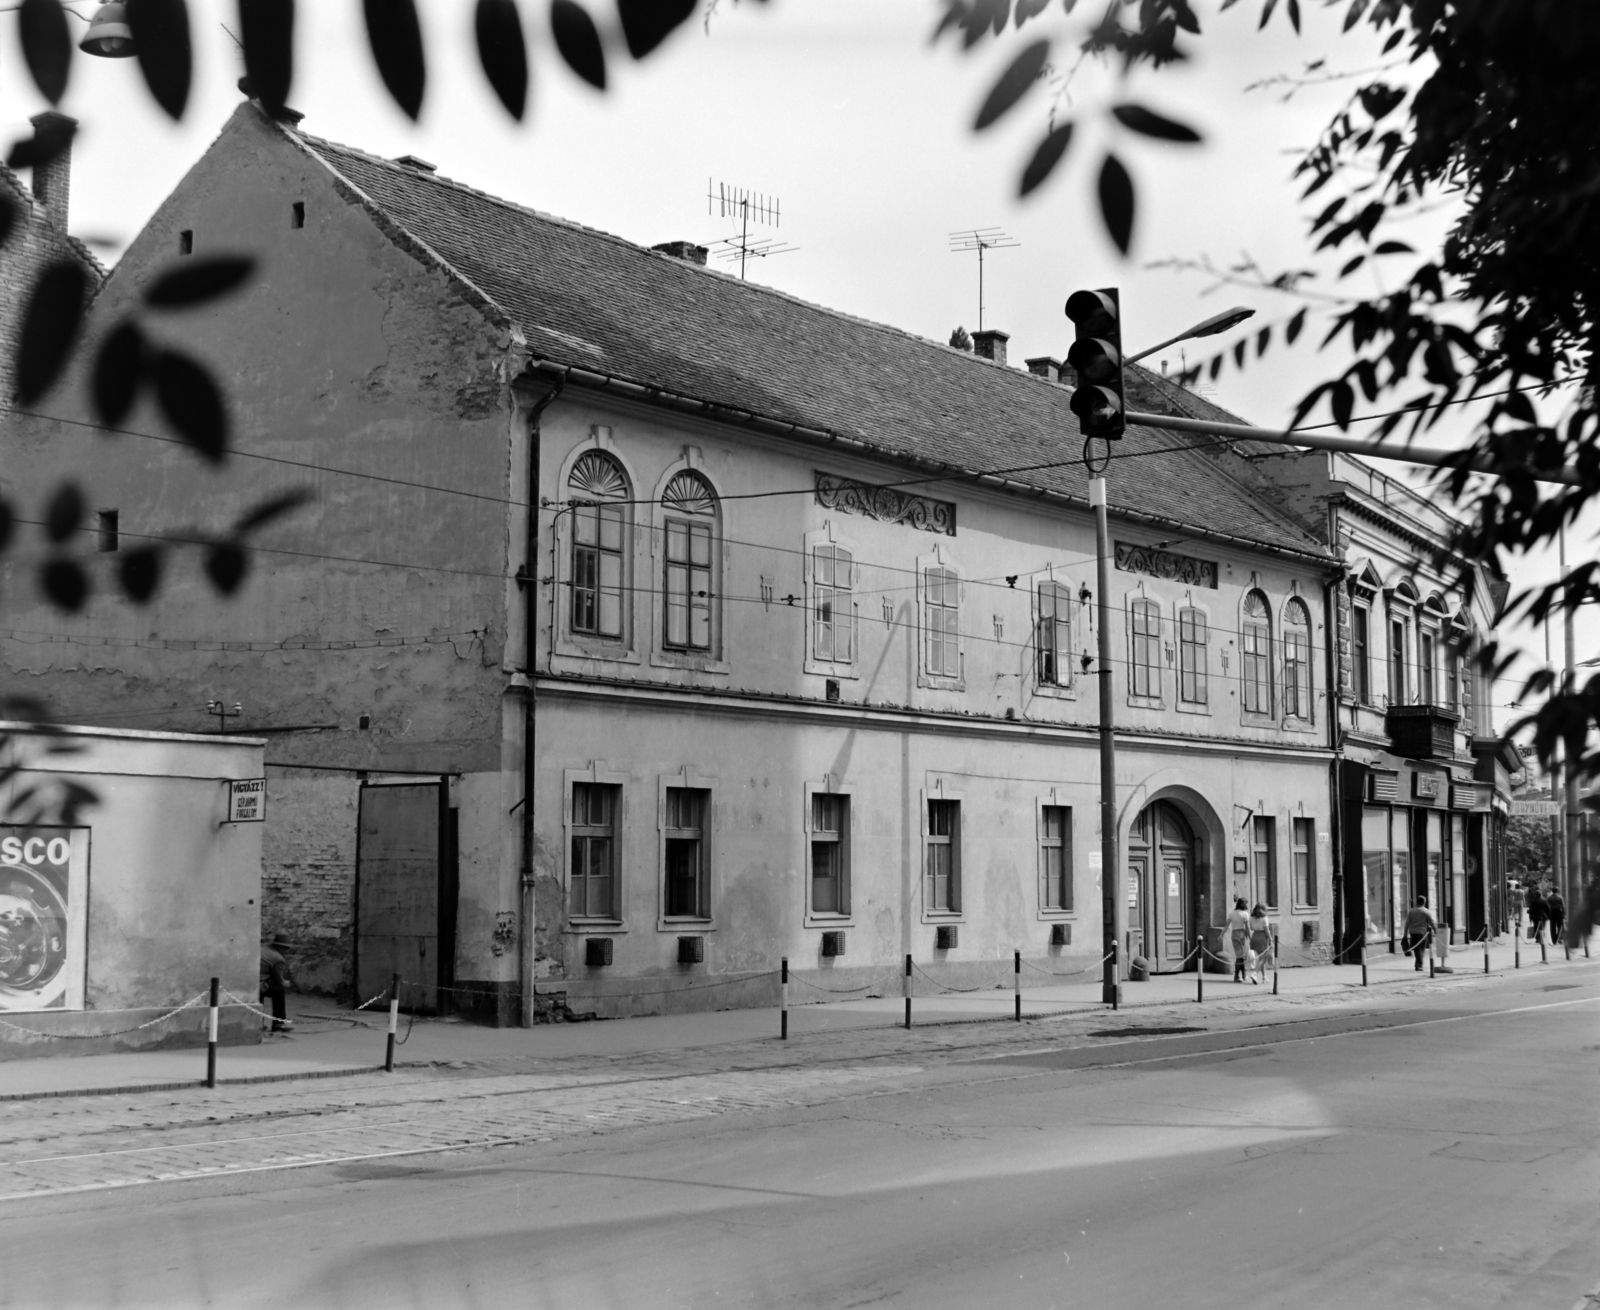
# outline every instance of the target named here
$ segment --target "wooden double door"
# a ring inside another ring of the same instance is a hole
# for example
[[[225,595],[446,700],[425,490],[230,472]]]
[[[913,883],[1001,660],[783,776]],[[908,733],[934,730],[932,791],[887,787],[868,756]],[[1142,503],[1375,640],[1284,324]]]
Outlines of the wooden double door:
[[[1145,809],[1136,820],[1129,839],[1127,861],[1128,933],[1126,945],[1130,957],[1142,954],[1153,971],[1171,972],[1194,966],[1185,963],[1193,944],[1196,909],[1195,874],[1195,835],[1181,812],[1173,804],[1158,801]]]

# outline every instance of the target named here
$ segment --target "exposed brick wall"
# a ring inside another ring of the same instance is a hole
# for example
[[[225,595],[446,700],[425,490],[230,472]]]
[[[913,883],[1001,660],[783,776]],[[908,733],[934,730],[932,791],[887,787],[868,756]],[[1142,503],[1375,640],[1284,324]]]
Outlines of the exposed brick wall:
[[[352,984],[354,912],[359,783],[353,774],[273,768],[268,773],[268,819],[263,831],[262,926],[264,938],[282,931],[290,941],[288,958],[296,990],[333,995],[347,994]]]

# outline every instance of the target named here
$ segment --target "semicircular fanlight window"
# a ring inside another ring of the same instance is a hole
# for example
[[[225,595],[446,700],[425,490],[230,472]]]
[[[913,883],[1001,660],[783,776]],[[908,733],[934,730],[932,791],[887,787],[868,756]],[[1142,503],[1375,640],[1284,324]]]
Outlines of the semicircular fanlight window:
[[[1258,590],[1252,590],[1246,595],[1244,603],[1244,611],[1246,615],[1253,618],[1266,619],[1269,615],[1268,605],[1265,596]]]
[[[568,483],[570,489],[584,497],[599,500],[622,499],[627,497],[627,482],[621,470],[613,459],[599,451],[589,451],[580,457],[569,476]]]
[[[662,497],[664,507],[686,514],[709,516],[715,514],[716,498],[710,487],[699,474],[684,470],[671,479]]]
[[[1304,603],[1297,599],[1292,599],[1286,605],[1283,617],[1285,624],[1309,627],[1309,615]]]

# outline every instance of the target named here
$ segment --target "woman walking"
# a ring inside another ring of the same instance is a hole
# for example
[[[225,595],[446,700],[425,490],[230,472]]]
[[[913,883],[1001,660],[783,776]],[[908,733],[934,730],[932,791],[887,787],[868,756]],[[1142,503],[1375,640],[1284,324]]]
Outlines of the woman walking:
[[[1266,958],[1273,948],[1270,922],[1265,907],[1258,903],[1251,911],[1248,921],[1250,953],[1251,957],[1250,978],[1252,984],[1264,982]]]
[[[1233,908],[1228,917],[1231,944],[1234,960],[1233,980],[1241,984],[1245,982],[1249,934],[1247,904],[1243,897],[1236,897]]]

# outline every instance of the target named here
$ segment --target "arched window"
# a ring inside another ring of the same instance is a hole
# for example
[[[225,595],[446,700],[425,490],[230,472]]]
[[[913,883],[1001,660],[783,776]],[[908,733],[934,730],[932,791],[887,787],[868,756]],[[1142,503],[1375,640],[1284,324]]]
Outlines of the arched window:
[[[623,638],[623,601],[629,520],[627,503],[629,496],[628,481],[614,458],[592,449],[581,456],[567,478],[574,503],[573,515],[570,622],[573,633],[609,639]]]
[[[1284,712],[1287,716],[1305,720],[1312,718],[1312,683],[1310,657],[1310,621],[1308,609],[1300,599],[1292,598],[1285,605],[1282,616],[1283,630],[1282,638],[1284,666]]]
[[[706,480],[696,472],[686,470],[672,477],[662,497],[664,515],[663,644],[667,649],[709,653],[714,643],[713,607],[717,498]]]
[[[1252,590],[1245,596],[1243,621],[1241,627],[1241,676],[1242,706],[1246,712],[1271,716],[1273,710],[1273,690],[1271,672],[1271,622],[1270,609],[1265,595],[1260,590]]]

